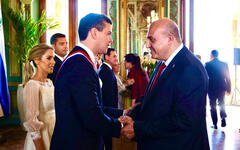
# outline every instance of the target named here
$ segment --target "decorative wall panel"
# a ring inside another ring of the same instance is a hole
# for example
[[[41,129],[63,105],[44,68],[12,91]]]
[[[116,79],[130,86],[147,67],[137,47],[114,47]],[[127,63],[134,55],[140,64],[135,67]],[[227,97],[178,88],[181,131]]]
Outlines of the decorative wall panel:
[[[109,0],[108,3],[108,8],[107,6],[108,11],[108,15],[111,19],[113,23],[112,26],[112,36],[113,42],[111,46],[112,47],[118,50],[119,52],[119,0]]]

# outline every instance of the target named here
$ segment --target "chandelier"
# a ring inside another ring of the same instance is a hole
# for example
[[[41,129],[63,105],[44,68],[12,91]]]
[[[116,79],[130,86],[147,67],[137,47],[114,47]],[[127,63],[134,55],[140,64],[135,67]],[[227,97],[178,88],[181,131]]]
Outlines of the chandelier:
[[[147,27],[149,27],[151,23],[159,19],[158,17],[158,13],[155,12],[155,10],[151,10],[151,13],[150,14],[152,15],[148,16],[147,17]]]

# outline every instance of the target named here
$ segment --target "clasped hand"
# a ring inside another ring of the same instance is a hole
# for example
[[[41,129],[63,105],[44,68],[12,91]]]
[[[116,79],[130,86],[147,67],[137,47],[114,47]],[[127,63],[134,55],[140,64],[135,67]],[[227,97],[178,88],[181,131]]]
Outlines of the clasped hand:
[[[121,135],[125,136],[126,138],[131,139],[135,136],[134,127],[133,129],[134,123],[134,122],[131,117],[127,116],[127,115],[139,105],[142,103],[138,102],[136,103],[129,108],[125,110],[124,110],[123,114],[125,115],[118,118],[119,122],[121,122],[123,126],[121,130]]]
[[[134,122],[131,117],[127,116],[120,116],[122,117],[118,118],[119,122],[120,122],[124,125],[123,126],[121,130],[121,135],[122,135],[127,138],[130,139],[131,139],[135,136],[134,127],[133,129]]]

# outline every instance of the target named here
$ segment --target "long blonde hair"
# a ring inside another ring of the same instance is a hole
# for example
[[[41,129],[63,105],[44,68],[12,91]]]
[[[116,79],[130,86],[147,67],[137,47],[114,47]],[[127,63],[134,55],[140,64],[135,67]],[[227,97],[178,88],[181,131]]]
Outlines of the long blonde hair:
[[[37,67],[34,61],[34,59],[41,59],[43,55],[44,55],[47,50],[52,49],[53,49],[52,47],[44,43],[41,43],[33,47],[29,54],[28,60],[27,60],[25,64],[23,74],[24,72],[24,80],[23,85],[24,87],[26,83],[32,78],[34,70],[33,69],[33,64],[35,68],[36,67]]]

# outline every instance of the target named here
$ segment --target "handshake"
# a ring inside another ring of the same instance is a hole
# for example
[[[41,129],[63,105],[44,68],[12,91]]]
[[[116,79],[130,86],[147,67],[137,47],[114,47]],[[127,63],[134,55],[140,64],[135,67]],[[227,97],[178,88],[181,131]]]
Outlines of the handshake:
[[[122,135],[127,138],[130,139],[131,139],[135,136],[134,127],[134,123],[133,119],[129,116],[126,116],[139,105],[142,103],[140,102],[136,102],[138,103],[134,103],[129,109],[124,110],[124,114],[123,112],[124,115],[118,118],[118,121],[122,124],[121,135]]]
[[[134,127],[134,122],[131,117],[127,116],[122,116],[118,118],[118,121],[122,124],[121,135],[122,135],[127,138],[130,139],[132,139],[135,135],[134,129],[133,125]]]

